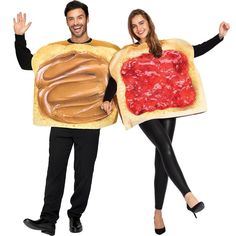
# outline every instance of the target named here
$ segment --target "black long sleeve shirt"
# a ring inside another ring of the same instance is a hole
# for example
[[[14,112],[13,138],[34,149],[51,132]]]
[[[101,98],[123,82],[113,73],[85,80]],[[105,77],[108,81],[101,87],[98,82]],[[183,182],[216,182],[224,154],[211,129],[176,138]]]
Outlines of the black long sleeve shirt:
[[[32,70],[31,61],[33,56],[30,50],[27,48],[26,43],[25,36],[23,35],[15,35],[15,44],[16,56],[19,64],[22,69],[27,70]]]

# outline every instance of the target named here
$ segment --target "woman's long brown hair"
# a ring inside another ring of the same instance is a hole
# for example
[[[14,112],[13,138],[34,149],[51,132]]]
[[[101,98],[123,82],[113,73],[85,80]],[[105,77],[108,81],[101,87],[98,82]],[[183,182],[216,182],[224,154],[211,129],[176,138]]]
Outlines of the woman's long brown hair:
[[[149,48],[149,52],[155,56],[156,57],[160,57],[162,54],[162,48],[157,36],[155,32],[155,27],[152,21],[150,16],[144,11],[141,9],[136,9],[131,12],[128,18],[128,27],[129,33],[131,37],[133,42],[134,42],[134,39],[140,41],[140,38],[135,35],[133,31],[132,22],[133,17],[137,15],[141,15],[144,19],[146,19],[149,25],[149,28],[150,30],[147,36],[146,42]]]

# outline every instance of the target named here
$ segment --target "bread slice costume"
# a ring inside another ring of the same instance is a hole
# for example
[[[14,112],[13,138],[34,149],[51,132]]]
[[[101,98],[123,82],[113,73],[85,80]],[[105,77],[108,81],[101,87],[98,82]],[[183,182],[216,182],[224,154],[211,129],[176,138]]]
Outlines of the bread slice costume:
[[[159,118],[167,118],[184,116],[204,112],[206,111],[206,104],[200,77],[193,62],[194,56],[193,47],[185,41],[178,39],[160,40],[163,51],[161,58],[156,58],[150,53],[146,43],[138,45],[135,44],[126,46],[114,55],[110,63],[110,72],[112,76],[117,82],[117,99],[122,120],[124,125],[127,129],[148,120]]]
[[[32,59],[32,65],[35,75],[34,98],[34,124],[39,125],[44,125],[57,127],[78,128],[84,128],[95,129],[110,125],[116,122],[117,116],[117,109],[114,105],[112,113],[108,116],[100,107],[103,101],[104,94],[109,78],[109,63],[113,55],[118,49],[115,45],[102,41],[92,40],[90,44],[72,44],[66,41],[63,41],[50,44],[39,49]]]

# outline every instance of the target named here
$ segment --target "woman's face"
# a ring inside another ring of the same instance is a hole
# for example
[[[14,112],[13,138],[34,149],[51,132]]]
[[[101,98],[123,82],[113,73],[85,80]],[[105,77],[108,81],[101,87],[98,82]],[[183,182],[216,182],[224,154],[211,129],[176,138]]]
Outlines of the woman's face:
[[[141,15],[137,15],[133,17],[131,21],[131,24],[133,32],[140,40],[140,42],[146,42],[146,39],[149,32],[149,25],[147,20]]]

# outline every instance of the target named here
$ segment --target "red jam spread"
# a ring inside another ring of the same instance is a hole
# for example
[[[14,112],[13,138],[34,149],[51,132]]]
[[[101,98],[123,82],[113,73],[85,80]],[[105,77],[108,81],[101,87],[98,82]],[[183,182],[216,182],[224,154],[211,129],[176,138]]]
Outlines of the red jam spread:
[[[160,58],[156,58],[150,53],[139,55],[141,56],[127,60],[123,65],[121,69],[121,74],[126,87],[126,101],[128,109],[135,115],[139,115],[143,113],[170,108],[184,108],[194,103],[196,96],[195,90],[194,90],[191,79],[188,73],[188,61],[186,56],[182,52],[171,50],[165,50]]]

